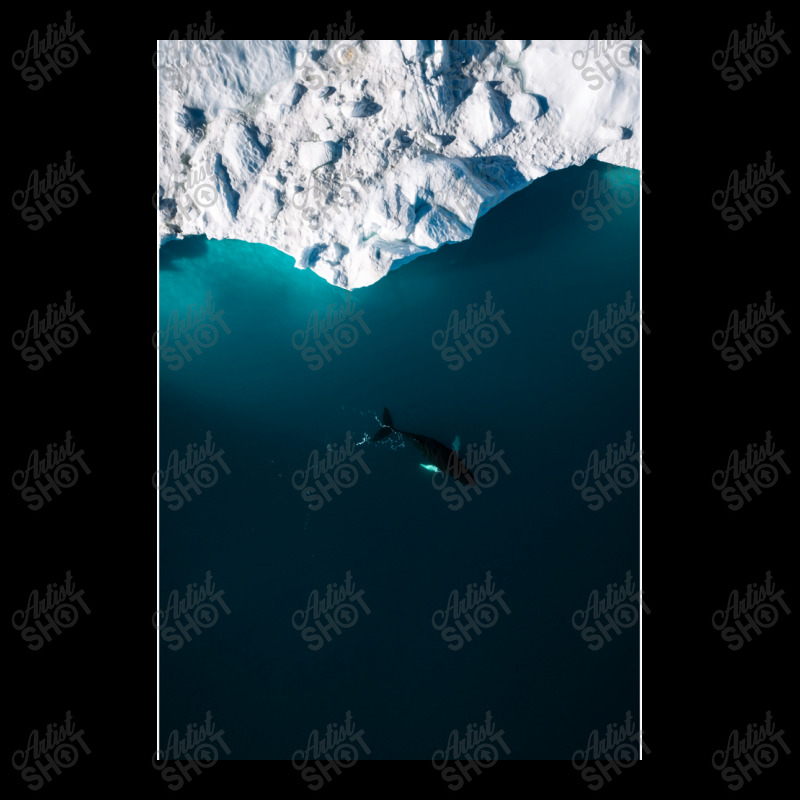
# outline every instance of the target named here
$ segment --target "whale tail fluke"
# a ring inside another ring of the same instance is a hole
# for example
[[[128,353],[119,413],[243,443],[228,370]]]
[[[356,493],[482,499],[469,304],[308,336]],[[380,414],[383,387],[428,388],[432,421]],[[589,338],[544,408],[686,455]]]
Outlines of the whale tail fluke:
[[[387,408],[384,408],[381,428],[373,435],[372,440],[374,442],[380,441],[388,436],[395,431],[392,419],[390,413]]]

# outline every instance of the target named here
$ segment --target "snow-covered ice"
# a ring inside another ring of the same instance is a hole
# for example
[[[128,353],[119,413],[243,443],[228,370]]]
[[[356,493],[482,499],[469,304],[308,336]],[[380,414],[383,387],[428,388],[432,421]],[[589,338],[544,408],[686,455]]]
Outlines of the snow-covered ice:
[[[295,257],[297,267],[311,269],[330,283],[351,289],[372,284],[392,269],[444,244],[468,239],[480,215],[550,171],[580,164],[591,158],[641,170],[641,41],[611,42],[608,52],[598,55],[597,42],[571,40],[503,41],[375,40],[318,42],[213,40],[160,42],[158,234],[160,241],[196,234],[268,244]]]

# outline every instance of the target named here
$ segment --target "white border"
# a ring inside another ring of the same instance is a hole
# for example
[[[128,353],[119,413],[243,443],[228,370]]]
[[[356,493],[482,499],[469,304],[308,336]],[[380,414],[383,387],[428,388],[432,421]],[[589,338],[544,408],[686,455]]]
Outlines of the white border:
[[[639,580],[640,584],[639,669],[639,759],[643,760],[642,744],[643,732],[643,637],[644,615],[640,610],[644,608],[643,599],[644,590],[642,549],[643,545],[643,507],[642,494],[644,449],[642,404],[644,327],[643,320],[643,291],[642,270],[643,248],[643,217],[642,170],[640,170],[639,199],[640,203],[639,220],[640,247],[639,252],[639,311],[640,315],[639,358],[639,442],[640,458],[639,481]],[[160,750],[160,634],[156,625],[156,755]],[[160,451],[160,351],[155,349],[157,379],[156,396],[156,471],[160,469],[159,457]],[[160,606],[160,496],[158,490],[155,497],[157,538],[156,545],[156,610]],[[160,295],[160,251],[158,231],[158,217],[156,213],[156,324],[154,330],[158,331]],[[159,127],[157,119],[156,134],[156,180],[154,185],[158,187],[159,141]],[[156,68],[157,111],[160,115],[160,89],[159,72]],[[643,81],[640,74],[640,105],[643,99]],[[640,147],[643,152],[643,138],[640,133]],[[640,73],[643,69],[643,59],[640,59]],[[155,40],[157,53],[160,40]]]
[[[643,492],[642,488],[644,472],[643,468],[644,460],[643,417],[642,413],[643,357],[644,336],[642,263],[643,259],[643,205],[642,180],[643,170],[640,170],[640,179],[639,198],[640,203],[639,226],[640,245],[639,256],[639,313],[640,317],[639,354],[639,449],[640,453],[639,476],[639,563],[640,601],[639,652],[639,757],[643,760],[642,744],[643,734],[643,635],[644,615],[642,611],[644,607],[643,559],[642,555],[643,539]],[[643,100],[643,84],[641,73],[644,58],[640,58],[640,108]],[[640,151],[641,164],[643,167],[642,147],[643,137],[640,129]],[[640,112],[640,128],[642,116]]]
[[[160,747],[160,632],[156,624],[155,630],[157,642],[156,655],[156,757],[159,753]],[[157,420],[156,435],[156,475],[160,467],[159,458],[160,446],[160,351],[155,347],[157,380],[156,395],[156,416]],[[155,495],[157,532],[156,551],[156,601],[155,608],[159,610],[160,591],[160,492],[156,491]],[[158,331],[160,302],[160,249],[158,231],[158,206],[156,202],[156,228],[155,232],[156,248],[156,296],[157,302],[155,331]],[[156,180],[154,185],[158,187],[159,176],[158,172],[160,145],[159,137],[160,89],[159,70],[155,69],[157,96],[156,157]],[[156,53],[157,53],[160,40],[156,41]],[[157,610],[155,619],[159,619]]]

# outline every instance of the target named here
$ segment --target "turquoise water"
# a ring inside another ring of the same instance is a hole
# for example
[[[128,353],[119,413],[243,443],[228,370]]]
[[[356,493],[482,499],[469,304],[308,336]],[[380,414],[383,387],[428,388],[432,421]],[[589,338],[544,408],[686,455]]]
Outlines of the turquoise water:
[[[293,266],[293,259],[267,246],[195,238],[166,244],[161,250],[160,329],[167,330],[171,312],[207,305],[214,329],[194,327],[195,345],[187,345],[183,330],[162,349],[160,384],[161,467],[211,432],[215,470],[194,475],[213,486],[180,494],[171,475],[163,484],[160,525],[162,609],[172,588],[181,594],[211,571],[215,591],[225,590],[217,621],[173,650],[161,641],[161,747],[171,731],[203,720],[210,709],[234,759],[287,758],[307,744],[310,732],[344,720],[348,710],[375,758],[427,758],[490,711],[514,758],[571,758],[593,730],[638,714],[638,628],[626,629],[593,651],[570,622],[592,591],[623,581],[629,569],[638,588],[638,485],[613,494],[596,510],[572,484],[593,450],[639,438],[639,353],[635,338],[584,361],[572,340],[582,341],[592,310],[605,319],[608,304],[639,308],[639,210],[634,173],[593,162],[540,178],[480,219],[471,240],[444,248],[395,270],[377,284],[349,293]],[[385,405],[398,428],[430,436],[450,446],[458,435],[461,455],[488,438],[505,465],[483,473],[486,489],[465,494],[451,480],[442,496],[421,452],[395,438],[371,444]],[[488,569],[509,610],[459,649],[452,650],[432,624],[433,612],[445,608],[452,590],[483,583]],[[356,622],[309,643],[292,625],[293,613],[306,608],[311,591],[344,584],[348,570],[355,591],[363,589]],[[471,303],[478,312],[489,291],[495,322],[456,371],[431,342],[456,309],[463,319]],[[313,452],[337,454],[351,432],[346,487],[306,497],[296,488]],[[349,303],[356,315],[338,333],[339,352],[296,350],[312,315],[339,311]],[[611,184],[580,213],[594,169]]]

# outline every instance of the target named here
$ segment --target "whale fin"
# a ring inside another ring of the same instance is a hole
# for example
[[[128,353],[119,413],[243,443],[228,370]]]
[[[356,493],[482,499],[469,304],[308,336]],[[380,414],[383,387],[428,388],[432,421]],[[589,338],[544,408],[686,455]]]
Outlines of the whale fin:
[[[460,438],[457,434],[452,444],[452,449],[457,453],[458,453],[460,446]]]
[[[384,407],[382,422],[382,425],[372,438],[372,442],[380,441],[390,435],[395,431],[390,413],[387,408]]]
[[[394,431],[393,429],[387,426],[383,426],[374,434],[371,441],[376,442],[380,441],[393,433]]]

